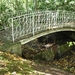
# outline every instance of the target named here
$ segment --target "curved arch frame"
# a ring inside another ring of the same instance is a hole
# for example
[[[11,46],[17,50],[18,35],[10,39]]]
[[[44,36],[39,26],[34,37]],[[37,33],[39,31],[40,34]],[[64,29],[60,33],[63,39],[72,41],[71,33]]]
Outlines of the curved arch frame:
[[[75,27],[69,28],[65,28],[67,27],[63,28],[58,28],[60,29],[57,28],[45,31],[41,33],[37,34],[33,36],[19,41],[19,43],[20,41],[22,45],[27,43],[33,40],[46,35],[57,32],[64,31],[75,31]]]

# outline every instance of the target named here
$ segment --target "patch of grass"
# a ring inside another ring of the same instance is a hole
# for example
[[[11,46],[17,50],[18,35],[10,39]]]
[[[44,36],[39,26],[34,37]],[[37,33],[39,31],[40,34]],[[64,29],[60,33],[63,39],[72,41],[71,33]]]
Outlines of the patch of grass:
[[[7,71],[3,69],[1,70],[0,71],[0,75],[3,75],[8,72],[9,71]]]
[[[32,69],[30,62],[26,60],[27,61],[23,61],[25,60],[20,57],[16,55],[4,52],[3,52],[1,53],[0,54],[0,61],[2,64],[0,67],[0,75],[5,75],[5,74],[11,75],[11,73],[15,72],[21,74],[19,75],[30,74],[28,73],[33,71],[33,67]],[[8,74],[8,73],[9,73],[10,74]]]

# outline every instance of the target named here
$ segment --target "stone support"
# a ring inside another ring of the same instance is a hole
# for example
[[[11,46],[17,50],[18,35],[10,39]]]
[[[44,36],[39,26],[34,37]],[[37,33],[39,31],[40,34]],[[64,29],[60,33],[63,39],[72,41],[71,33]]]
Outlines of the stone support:
[[[16,55],[22,56],[22,54],[21,43],[12,43],[10,42],[6,43],[8,42],[3,42],[3,45],[0,45],[0,51],[9,52],[13,54],[18,54]]]
[[[8,48],[8,51],[11,53],[18,54],[16,55],[22,56],[22,52],[21,45],[22,44],[18,43],[16,44],[15,44]]]

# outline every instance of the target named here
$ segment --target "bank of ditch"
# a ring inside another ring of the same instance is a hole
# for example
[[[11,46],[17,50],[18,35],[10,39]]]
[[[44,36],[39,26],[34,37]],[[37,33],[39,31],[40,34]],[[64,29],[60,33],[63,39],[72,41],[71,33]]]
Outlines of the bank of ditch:
[[[48,44],[52,44],[53,45],[48,48],[45,47],[45,45],[47,45],[47,43],[40,43],[38,39],[36,39],[22,46],[23,50],[22,54],[23,58],[28,59],[34,61],[37,65],[36,67],[34,64],[34,68],[39,71],[44,71],[42,72],[46,71],[48,73],[52,72],[51,71],[51,67],[52,67],[63,70],[64,71],[74,74],[75,74],[75,60],[74,62],[75,58],[75,42],[67,42],[63,44],[54,43],[54,41],[50,43],[48,43]]]

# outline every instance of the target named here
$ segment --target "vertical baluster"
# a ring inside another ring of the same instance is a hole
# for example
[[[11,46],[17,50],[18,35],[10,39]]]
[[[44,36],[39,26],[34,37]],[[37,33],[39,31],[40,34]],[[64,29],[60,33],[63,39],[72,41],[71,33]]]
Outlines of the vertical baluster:
[[[65,11],[65,25],[66,27],[67,19],[67,13]]]
[[[40,21],[39,22],[40,17],[38,13],[37,16],[37,27],[38,27],[37,31],[41,30],[40,29],[39,25]]]
[[[39,31],[40,27],[39,26],[39,13],[37,16],[37,27],[38,27],[37,31]]]
[[[65,23],[65,13],[62,13],[63,17],[63,26]]]
[[[12,23],[11,21],[12,31],[12,41],[14,42],[15,41],[14,34],[14,29],[13,22],[13,18],[11,18]]]
[[[59,27],[58,22],[59,12],[57,10],[57,15],[56,22],[58,27]]]
[[[18,29],[17,31],[18,25],[16,26],[15,24],[16,28],[15,26],[15,31],[16,33],[15,38],[17,38],[18,34],[17,35]],[[16,20],[18,23],[17,19],[19,18],[15,19],[14,22]]]
[[[66,17],[67,15],[66,22],[67,24],[68,22],[68,12],[66,12]]]
[[[65,15],[66,13],[66,21],[65,26],[68,22],[68,13],[66,11]]]
[[[46,18],[44,13],[44,20],[43,25],[44,23],[44,30],[46,27],[46,23],[45,25]]]
[[[42,24],[43,22],[43,13],[41,13],[41,25],[40,26],[42,31],[44,25]]]
[[[26,34],[29,34],[29,30],[30,24],[30,14],[28,14],[28,26],[27,24],[28,33]]]
[[[64,18],[64,13],[61,13],[62,22],[61,25],[65,25],[64,24],[63,21],[64,23],[63,16]],[[62,27],[64,26],[60,26]]]
[[[45,13],[41,13],[41,19],[42,19],[41,23],[40,27],[41,25],[41,29],[42,31],[44,26],[43,23],[43,14]]]
[[[23,31],[24,19],[24,15],[22,16],[22,20],[21,31],[21,36],[23,36]]]
[[[31,31],[30,32],[32,33],[32,13],[31,16],[31,25],[30,29]]]
[[[39,18],[40,16],[39,23],[40,21],[39,25],[41,31],[41,13],[39,13]]]
[[[20,38],[21,36],[21,17],[19,15],[19,34],[18,32]]]
[[[38,19],[39,21],[39,14],[37,14],[37,26],[39,25],[38,22],[39,23]]]
[[[75,12],[73,12],[74,14],[73,19],[73,23],[75,24]],[[75,28],[75,25],[72,25],[74,26]]]
[[[31,24],[30,25],[30,33],[32,33],[32,14],[30,13],[31,14],[30,19]]]
[[[39,13],[37,16],[37,27],[39,27]],[[39,30],[38,28],[37,31]]]
[[[53,15],[53,19],[54,25],[55,27],[55,20],[56,16],[55,18],[56,13],[54,11]]]
[[[50,11],[48,17],[49,15],[49,23],[48,26],[49,24],[48,29],[50,29],[50,28]]]
[[[55,17],[55,21],[54,26],[56,27],[57,26],[56,21],[57,16],[57,12],[54,12]]]
[[[65,26],[65,13],[63,13],[63,20]]]
[[[40,21],[39,27],[41,24],[41,19],[42,21],[41,16],[41,12],[40,14],[39,12],[40,16],[39,23]],[[41,29],[41,28],[40,27],[40,29]]]
[[[57,28],[57,14],[58,14],[56,10],[55,17],[55,25]]]
[[[30,20],[29,29],[29,33],[31,33],[31,13],[30,15]]]
[[[62,22],[63,24],[62,17],[62,12],[60,16],[61,28],[62,26]]]
[[[40,14],[39,12],[40,16],[39,23],[40,21],[39,27],[40,25],[40,31],[41,29],[41,21],[42,23],[41,19],[42,21],[41,16],[41,12]]]
[[[63,14],[61,12],[61,18],[62,22],[61,25],[63,25]]]
[[[58,20],[57,22],[59,13],[57,10],[56,20],[56,24],[58,27]]]
[[[58,24],[59,25],[60,25],[59,18],[60,20],[60,13],[59,13],[57,22]],[[60,27],[61,26],[59,26],[59,27]]]
[[[59,22],[60,27],[62,27],[62,22],[61,17],[62,13],[61,12],[59,16],[59,20],[60,24]]]
[[[66,16],[64,11],[63,15],[64,13],[64,26],[65,24],[65,18]]]
[[[25,31],[27,35],[27,31],[28,19],[28,15],[26,15],[26,20]]]
[[[41,16],[40,14],[41,20],[41,24],[40,25],[41,29],[39,30],[42,30],[43,26],[42,24],[43,20],[43,13],[40,12]]]
[[[24,37],[25,29],[25,14],[23,20],[23,25],[22,34]]]
[[[30,22],[31,24],[30,19],[30,13],[27,15],[29,15],[29,19],[28,23],[29,21],[28,28],[28,34],[30,34]]]
[[[75,22],[75,12],[73,12],[73,25],[75,28],[75,24],[74,26]]]
[[[54,25],[54,13],[52,13],[52,29]]]
[[[33,18],[32,23],[33,25],[32,29],[33,27],[33,36],[34,34],[34,22],[35,22],[34,18],[35,14],[33,12]]]
[[[28,22],[27,29],[27,34],[29,34],[29,29],[30,17],[28,13],[27,24]]]
[[[53,24],[52,29],[55,25],[55,13],[53,11],[52,16],[53,18],[52,19],[53,21],[52,26]]]
[[[73,23],[74,19],[74,13],[70,13],[71,17],[71,22],[69,22],[73,25],[71,27],[75,26],[74,25],[74,21]],[[72,15],[71,16],[71,14],[72,14]]]
[[[44,26],[46,22],[45,23],[46,20],[45,15],[44,13]]]
[[[38,28],[37,23],[38,18],[37,20],[38,15],[36,13],[35,18],[35,32],[36,32]]]
[[[48,28],[49,22],[49,15],[47,11],[46,14],[47,12],[47,17],[46,28]]]
[[[65,22],[65,21],[64,17],[65,19],[65,14],[63,12],[62,16],[63,14],[63,26]]]
[[[75,21],[75,12],[73,12],[72,19],[73,25],[74,27]]]
[[[52,27],[52,22],[53,18],[52,17],[53,13],[51,11],[51,29]]]
[[[43,25],[44,19],[44,14],[43,12],[42,17],[41,28],[43,31],[44,27],[44,23]]]
[[[61,22],[62,24],[61,19],[61,14],[63,13],[60,13],[59,18],[59,24],[61,28]]]
[[[46,22],[46,26],[47,24],[47,13],[45,12],[46,17],[45,15]]]

